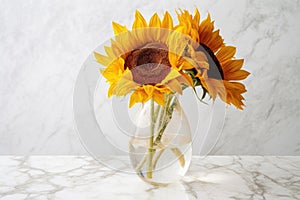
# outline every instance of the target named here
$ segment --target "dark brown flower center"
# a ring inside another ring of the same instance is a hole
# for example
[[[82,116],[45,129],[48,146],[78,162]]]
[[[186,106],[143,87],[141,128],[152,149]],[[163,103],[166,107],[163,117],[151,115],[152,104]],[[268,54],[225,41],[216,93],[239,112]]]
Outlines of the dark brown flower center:
[[[133,79],[136,83],[143,84],[150,84],[154,85],[161,82],[167,75],[171,71],[171,66],[169,62],[168,55],[167,47],[163,44],[159,43],[152,43],[146,45],[139,49],[134,50],[127,54],[125,61],[125,69],[128,68],[132,71]]]
[[[200,43],[200,46],[196,49],[203,51],[206,55],[208,59],[209,66],[209,70],[207,72],[209,78],[212,78],[222,80],[224,79],[224,76],[222,68],[220,64],[220,63],[212,50],[204,44],[202,43]]]

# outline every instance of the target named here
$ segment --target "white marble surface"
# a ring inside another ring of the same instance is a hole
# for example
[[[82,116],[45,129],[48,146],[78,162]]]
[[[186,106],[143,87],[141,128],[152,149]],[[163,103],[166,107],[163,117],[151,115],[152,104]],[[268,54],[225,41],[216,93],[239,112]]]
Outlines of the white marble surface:
[[[94,48],[112,36],[111,21],[115,21],[130,26],[132,22],[135,9],[139,9],[148,20],[153,11],[161,14],[167,9],[175,17],[175,8],[185,8],[191,11],[197,6],[204,17],[209,10],[216,26],[221,29],[221,33],[225,39],[226,43],[237,46],[237,57],[244,57],[246,67],[252,74],[245,82],[248,89],[245,112],[241,112],[231,107],[228,110],[223,134],[212,154],[260,154],[283,155],[300,155],[299,119],[300,115],[299,71],[300,57],[300,23],[300,2],[295,0],[272,0],[212,1],[208,0],[183,2],[179,0],[171,1],[135,1],[127,0],[121,1],[85,0],[43,1],[1,0],[0,7],[0,154],[86,154],[74,130],[72,111],[72,96],[74,84],[81,65]]]
[[[175,200],[208,200],[245,199],[258,200],[262,199],[271,200],[279,200],[300,199],[300,157],[294,157],[230,156],[211,156],[201,159],[198,157],[194,157],[189,172],[180,182],[164,187],[159,188],[148,185],[140,180],[135,174],[129,174],[116,172],[104,167],[90,157],[83,156],[79,157],[73,156],[32,156],[28,157],[12,156],[0,156],[0,200],[6,200],[11,199],[15,200],[28,199],[80,199],[84,200],[95,199],[108,200],[115,199],[166,200],[170,199]]]

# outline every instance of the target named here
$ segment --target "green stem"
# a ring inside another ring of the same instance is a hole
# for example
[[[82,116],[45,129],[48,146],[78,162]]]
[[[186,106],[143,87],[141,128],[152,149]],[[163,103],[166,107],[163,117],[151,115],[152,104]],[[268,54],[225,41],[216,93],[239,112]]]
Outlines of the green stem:
[[[149,145],[148,152],[148,161],[147,176],[148,178],[152,178],[152,166],[153,168],[152,162],[154,150],[153,148],[154,144],[154,128],[155,124],[154,113],[154,101],[152,97],[151,102],[150,118],[151,116],[150,133]]]
[[[175,97],[172,95],[168,95],[163,111],[162,116],[160,116],[160,120],[159,131],[155,140],[155,145],[159,145],[161,141],[161,139],[166,128],[172,117],[173,111],[177,104],[177,100],[175,98],[171,105],[170,104],[172,100]],[[183,168],[185,164],[184,154],[183,156],[182,152],[177,148],[172,148],[171,150],[179,160],[180,163]],[[163,150],[159,152],[159,153],[155,159],[153,168],[155,169],[157,162],[160,157],[164,151],[164,148]]]
[[[165,150],[163,147],[158,153],[157,156],[153,159],[155,152],[156,154],[156,149],[153,149],[154,145],[160,147],[161,143],[161,139],[166,128],[172,117],[172,114],[177,102],[176,100],[173,101],[171,105],[170,104],[174,96],[172,95],[168,95],[166,99],[166,101],[165,105],[162,110],[160,107],[162,106],[157,106],[156,110],[154,112],[154,101],[155,100],[151,99],[150,116],[151,120],[150,123],[150,135],[148,151],[134,170],[139,171],[147,161],[147,176],[148,178],[152,178],[153,170],[155,170],[158,161],[161,156]],[[178,158],[180,163],[183,168],[185,164],[185,162],[184,156],[178,148],[171,148],[172,153]],[[155,139],[154,140],[154,135],[155,125],[157,121],[159,123],[156,130],[159,130]],[[158,119],[159,117],[159,120],[155,120]]]
[[[137,171],[137,172],[142,168],[146,161],[148,156],[148,154],[145,154],[144,156],[138,165],[136,166],[135,171]]]
[[[175,155],[175,157],[176,155],[179,161],[181,166],[184,167],[185,165],[185,161],[184,156],[181,151],[177,148],[171,148],[171,150]]]
[[[159,121],[158,130],[159,130],[162,125],[163,124],[166,113],[166,111],[169,101],[169,96],[167,96],[166,101],[161,113],[160,112],[160,117],[158,123]]]
[[[159,143],[166,128],[172,117],[172,115],[174,108],[176,105],[176,100],[170,105],[171,102],[173,98],[173,95],[168,95],[167,98],[166,103],[163,110],[162,116],[160,120],[159,131],[155,140],[155,144],[157,144]]]

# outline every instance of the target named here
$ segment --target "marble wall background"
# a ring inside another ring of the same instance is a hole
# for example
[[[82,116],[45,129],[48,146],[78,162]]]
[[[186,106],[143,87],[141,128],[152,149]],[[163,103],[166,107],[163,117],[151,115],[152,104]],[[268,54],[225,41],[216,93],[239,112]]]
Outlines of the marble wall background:
[[[175,8],[185,8],[191,11],[197,6],[204,17],[209,10],[227,44],[237,45],[237,57],[244,57],[246,67],[252,74],[245,82],[248,89],[245,111],[241,112],[232,107],[228,108],[223,134],[211,154],[216,154],[300,155],[300,138],[299,134],[300,126],[300,94],[299,90],[300,80],[300,38],[300,1],[293,0],[259,1],[236,0],[218,1],[152,1],[108,1],[90,0],[38,1],[2,0],[0,4],[0,154],[86,154],[74,129],[72,106],[73,87],[81,65],[94,48],[112,36],[111,21],[117,21],[122,24],[131,25],[135,9],[139,9],[148,19],[153,12],[157,12],[161,15],[165,10],[169,10],[175,17]]]

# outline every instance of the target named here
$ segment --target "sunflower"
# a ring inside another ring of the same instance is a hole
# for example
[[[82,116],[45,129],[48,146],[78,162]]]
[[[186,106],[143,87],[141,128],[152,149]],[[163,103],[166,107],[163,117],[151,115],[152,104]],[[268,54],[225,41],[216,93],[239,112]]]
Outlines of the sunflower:
[[[187,10],[177,13],[178,17],[179,23],[175,28],[175,30],[188,35],[200,45],[194,50],[197,52],[201,51],[206,55],[209,66],[204,68],[200,66],[197,69],[197,77],[200,79],[201,83],[214,100],[218,95],[225,103],[234,105],[239,109],[243,110],[244,102],[243,104],[244,97],[241,95],[247,91],[244,85],[238,81],[245,79],[250,73],[241,69],[245,60],[241,59],[235,59],[236,48],[231,46],[226,46],[223,39],[220,35],[218,30],[214,30],[214,21],[211,21],[210,15],[208,14],[207,18],[200,23],[200,15],[197,8],[193,17]],[[197,55],[191,59],[196,59]]]
[[[131,107],[136,103],[141,102],[143,103],[152,98],[158,105],[164,105],[166,94],[175,93],[182,93],[182,85],[190,85],[191,81],[189,77],[181,71],[187,67],[194,67],[190,65],[187,65],[185,60],[180,56],[170,55],[169,50],[183,52],[186,45],[179,45],[180,41],[175,41],[178,37],[170,36],[171,30],[174,29],[173,24],[173,20],[167,11],[162,20],[154,13],[148,24],[139,11],[135,12],[135,19],[130,32],[126,27],[114,22],[112,23],[115,36],[114,40],[111,40],[111,47],[105,47],[105,51],[107,55],[102,55],[95,52],[94,54],[97,62],[107,67],[100,71],[110,85],[108,93],[109,97],[113,95],[119,96],[123,96],[131,93],[129,107]]]

